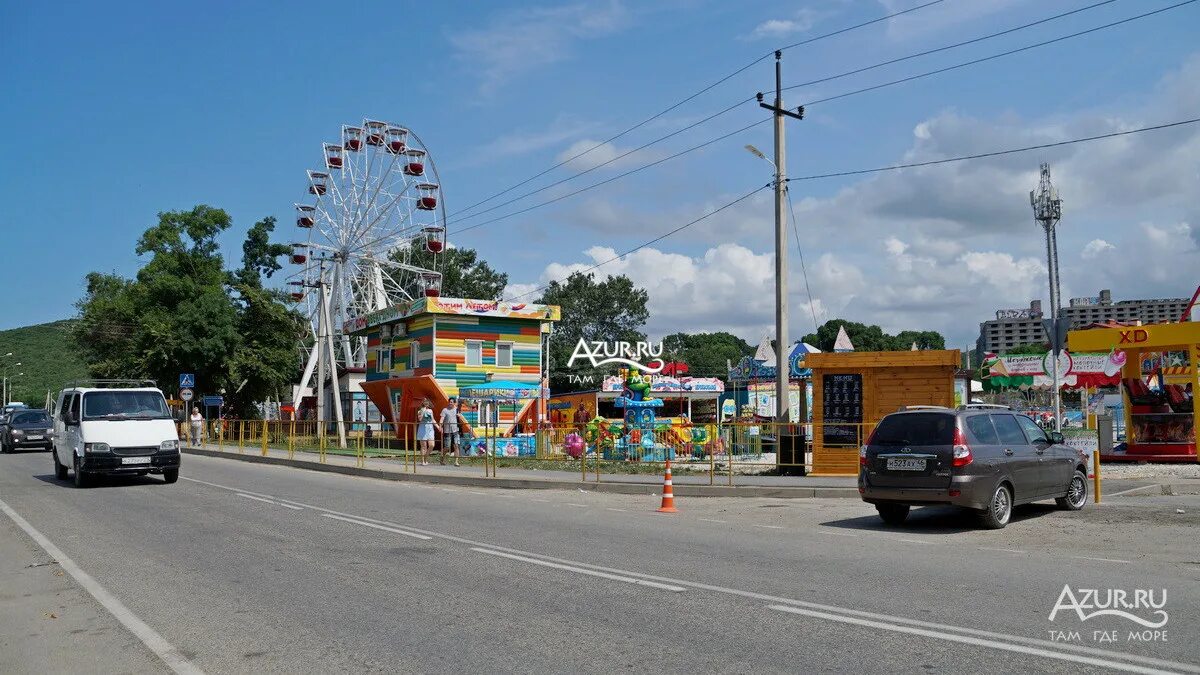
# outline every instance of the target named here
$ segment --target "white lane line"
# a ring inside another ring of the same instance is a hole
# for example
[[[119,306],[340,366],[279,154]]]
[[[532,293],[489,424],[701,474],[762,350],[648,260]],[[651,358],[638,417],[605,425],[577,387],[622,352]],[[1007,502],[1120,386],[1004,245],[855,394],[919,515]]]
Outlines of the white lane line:
[[[780,526],[768,525],[754,524],[753,527],[772,529],[785,529],[784,527]]]
[[[1066,653],[1036,647],[1020,645],[994,640],[947,633],[927,629],[822,612],[784,605],[769,605],[770,609],[778,611],[807,616],[872,628],[886,630],[953,642],[1014,652],[1027,655],[1066,661],[1139,673],[1158,674],[1166,671],[1106,659]]]
[[[1132,564],[1132,561],[1119,559],[1111,559],[1098,557],[1078,556],[1071,556],[1072,558],[1077,559],[1088,560],[1093,561],[1108,562],[1128,564]]]
[[[848,533],[832,531],[823,529],[815,530],[822,534],[837,536],[850,537],[857,537],[860,535],[853,533]]]
[[[575,503],[564,503],[569,506],[584,508],[587,508],[587,505]]]
[[[278,502],[258,496],[238,492],[237,495],[241,497],[262,502],[276,506],[280,506],[294,510],[302,510],[302,507]]]
[[[620,512],[627,512],[627,509],[609,507],[605,507],[607,511]]]
[[[117,598],[84,571],[60,549],[4,502],[0,500],[0,510],[6,514],[27,534],[78,583],[127,629],[152,651],[174,672],[182,674],[203,674],[202,670],[188,659],[181,652],[130,610]]]
[[[1129,489],[1109,494],[1105,492],[1104,497],[1115,497],[1139,491],[1151,490],[1156,487],[1161,487],[1158,485],[1153,484]]]
[[[918,544],[927,545],[931,545],[934,543],[927,541],[912,539],[902,538],[896,538],[895,541]]]
[[[699,582],[659,576],[555,557],[506,547],[448,534],[407,526],[412,530],[471,547],[486,547],[490,550],[502,551],[566,565],[680,586],[768,602],[815,609],[928,628],[937,631],[950,631],[960,634],[971,635],[1039,646],[1051,650],[1059,650],[1158,666],[1176,671],[1200,674],[1200,666],[1111,650],[995,632],[823,604]],[[372,521],[386,525],[390,523],[299,502],[295,503],[315,511],[340,515],[361,521]],[[194,481],[236,493],[241,489],[202,481]],[[851,533],[840,533],[819,529],[813,531],[846,536],[859,536]]]
[[[486,496],[486,493],[478,491],[470,491],[469,489],[468,493],[471,494],[475,495]]]
[[[699,521],[715,523],[725,524],[728,522],[723,520],[703,518],[698,518]]]
[[[432,537],[420,534],[386,526],[327,513],[322,513],[322,517],[333,519],[386,531],[423,540],[431,540]]]
[[[547,499],[537,498],[533,498],[533,501],[538,502],[544,503],[548,503],[551,501]]]
[[[684,592],[685,588],[678,586],[654,582],[634,577],[623,576],[576,567],[509,553],[494,549],[478,547],[471,547],[473,551],[552,568],[559,569],[575,573],[628,583],[636,585],[652,587],[674,592]]]
[[[460,491],[458,489],[446,488],[442,488],[443,491],[448,492],[456,492]]]
[[[1017,553],[1022,554],[1027,553],[1024,551],[1015,549],[1001,548],[983,547],[979,547],[980,550],[994,551],[1001,552]]]

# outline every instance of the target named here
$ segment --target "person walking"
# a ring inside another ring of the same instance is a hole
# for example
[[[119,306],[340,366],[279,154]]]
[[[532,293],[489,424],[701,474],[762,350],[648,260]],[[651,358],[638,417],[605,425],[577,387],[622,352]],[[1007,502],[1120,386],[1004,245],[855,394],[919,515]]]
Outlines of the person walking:
[[[420,449],[423,466],[427,466],[429,455],[433,448],[436,423],[430,400],[425,398],[417,412],[417,430],[416,437]]]
[[[440,413],[439,419],[442,433],[442,443],[441,464],[445,465],[447,452],[453,449],[454,455],[454,466],[460,466],[459,458],[461,454],[460,439],[460,430],[458,422],[459,411],[457,398],[452,396],[449,400],[448,404]]]
[[[190,417],[190,425],[192,445],[196,446],[200,445],[204,419],[198,406],[193,408],[193,411]]]

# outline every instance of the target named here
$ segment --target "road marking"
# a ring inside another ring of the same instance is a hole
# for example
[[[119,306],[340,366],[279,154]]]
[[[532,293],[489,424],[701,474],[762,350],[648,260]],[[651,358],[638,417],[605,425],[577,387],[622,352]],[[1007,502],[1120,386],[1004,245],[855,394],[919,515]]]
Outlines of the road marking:
[[[544,503],[548,503],[551,501],[547,499],[537,498],[533,498],[533,501],[538,502]]]
[[[486,496],[486,493],[477,491],[466,491],[470,494],[484,496]]]
[[[1107,493],[1102,496],[1106,497],[1110,497],[1109,498],[1123,495],[1139,491],[1152,490],[1161,485],[1153,484],[1151,485],[1141,486],[1109,494]]]
[[[860,535],[853,533],[848,533],[831,531],[821,529],[823,530],[817,530],[818,533],[836,536],[851,537],[857,537]]]
[[[1128,564],[1132,564],[1132,561],[1127,560],[1115,559],[1102,558],[1098,557],[1078,556],[1071,556],[1072,558],[1077,559],[1106,562],[1121,563]]]
[[[627,512],[627,510],[625,509],[620,508],[606,507],[607,512],[608,511],[619,512]]]
[[[443,491],[448,492],[456,492],[460,491],[458,489],[446,488],[442,488]]]
[[[1065,653],[1041,648],[1013,644],[1001,641],[948,633],[921,628],[828,613],[783,605],[770,605],[769,609],[785,612],[878,629],[886,630],[953,642],[997,649],[1046,658],[1069,661],[1089,665],[1124,670],[1130,672],[1155,674],[1165,672],[1158,669],[1138,666],[1106,659]]]
[[[1026,553],[1025,551],[1013,549],[984,547],[978,547],[982,550],[1002,552],[1017,553],[1023,554]]]
[[[988,631],[817,603],[693,581],[664,577],[555,557],[491,544],[453,535],[407,526],[414,531],[473,547],[485,547],[489,550],[502,551],[565,565],[679,586],[768,602],[808,608],[927,628],[937,631],[950,631],[958,634],[971,635],[1033,645],[1050,650],[1066,651],[1163,667],[1184,672],[1200,674],[1200,667],[1190,664],[1103,649]],[[357,520],[354,522],[372,521],[387,525],[392,523],[340,512],[314,505],[294,502],[315,511],[345,516]],[[195,480],[219,489],[237,492],[241,489]],[[859,536],[855,534],[816,530],[821,532],[846,536]]]
[[[613,580],[636,585],[652,587],[674,592],[682,592],[687,590],[680,586],[659,583],[638,578],[596,571],[509,553],[494,549],[478,547],[472,547],[473,551],[543,566],[591,576]]]
[[[112,615],[175,672],[182,674],[203,674],[202,670],[188,659],[175,647],[126,607],[123,603],[83,570],[61,550],[4,502],[0,500],[0,511],[4,512],[76,581]]]
[[[755,524],[751,526],[762,528],[775,529],[785,529],[781,526],[780,526]]]
[[[239,492],[238,496],[262,502],[276,506],[280,506],[295,510],[302,510],[302,507],[284,503],[277,502],[272,500],[257,496]]]
[[[322,513],[322,517],[333,519],[365,526],[381,530],[403,535],[422,540],[431,540],[432,537],[391,527],[340,516],[327,513]]]
[[[725,524],[727,523],[727,521],[715,519],[699,518],[700,521],[716,523]]]
[[[894,540],[901,542],[918,544],[927,545],[932,545],[933,542],[926,541],[913,539],[901,538],[897,538]]]
[[[566,503],[566,505],[570,506],[583,508],[587,508],[587,505],[575,503]]]

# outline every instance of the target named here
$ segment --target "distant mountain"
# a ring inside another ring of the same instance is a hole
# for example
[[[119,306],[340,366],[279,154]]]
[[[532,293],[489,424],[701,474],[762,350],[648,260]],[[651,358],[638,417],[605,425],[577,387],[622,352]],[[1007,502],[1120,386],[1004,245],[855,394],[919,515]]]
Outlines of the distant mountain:
[[[53,322],[0,331],[0,356],[12,352],[13,356],[0,359],[0,370],[6,365],[9,378],[10,398],[38,408],[44,404],[47,391],[57,391],[65,382],[87,376],[86,366],[79,357],[69,335],[71,320]],[[23,372],[23,376],[13,377]]]

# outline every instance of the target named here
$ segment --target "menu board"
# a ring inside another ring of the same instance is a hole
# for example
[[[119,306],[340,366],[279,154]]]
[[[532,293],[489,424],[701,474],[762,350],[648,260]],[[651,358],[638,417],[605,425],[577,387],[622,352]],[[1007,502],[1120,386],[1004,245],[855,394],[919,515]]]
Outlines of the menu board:
[[[823,409],[823,443],[827,446],[855,446],[861,443],[859,430],[863,420],[862,383],[862,374],[824,374],[823,379],[822,405]]]

